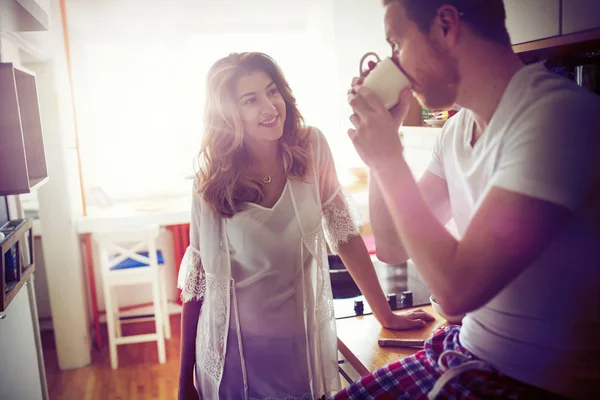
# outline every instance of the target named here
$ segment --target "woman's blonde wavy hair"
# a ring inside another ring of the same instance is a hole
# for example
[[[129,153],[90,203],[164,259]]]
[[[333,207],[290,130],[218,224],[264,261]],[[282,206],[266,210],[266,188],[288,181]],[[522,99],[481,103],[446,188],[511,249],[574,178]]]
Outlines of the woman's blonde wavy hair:
[[[237,81],[243,75],[257,71],[265,71],[273,80],[286,103],[286,118],[284,122],[283,134],[279,141],[280,148],[285,161],[287,176],[301,179],[305,177],[310,156],[308,137],[309,132],[297,107],[295,98],[281,70],[274,60],[266,54],[256,52],[232,53],[217,61],[211,68],[207,77],[207,89],[204,124],[204,134],[199,157],[199,171],[196,177],[196,187],[205,200],[218,215],[227,219],[243,209],[243,204],[249,202],[258,203],[264,198],[263,183],[247,179],[241,172],[247,159],[244,147],[244,136],[243,127],[234,93]]]

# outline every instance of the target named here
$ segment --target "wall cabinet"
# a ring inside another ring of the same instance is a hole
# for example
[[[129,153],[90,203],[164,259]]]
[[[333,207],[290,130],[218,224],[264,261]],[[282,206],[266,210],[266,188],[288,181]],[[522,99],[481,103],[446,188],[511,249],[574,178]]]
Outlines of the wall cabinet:
[[[40,31],[47,30],[49,25],[49,19],[48,12],[50,4],[49,0],[0,0],[0,32],[35,31]]]
[[[516,44],[538,40],[559,35],[560,33],[560,0],[504,0],[505,8],[507,16],[506,21],[507,29],[510,35],[512,45]]]
[[[600,2],[597,0],[562,0],[562,34],[567,34],[574,33],[596,28],[600,28]]]
[[[10,63],[0,63],[0,125],[0,187],[0,195],[10,195],[28,193],[34,188],[44,183],[48,178],[44,148],[35,75]]]

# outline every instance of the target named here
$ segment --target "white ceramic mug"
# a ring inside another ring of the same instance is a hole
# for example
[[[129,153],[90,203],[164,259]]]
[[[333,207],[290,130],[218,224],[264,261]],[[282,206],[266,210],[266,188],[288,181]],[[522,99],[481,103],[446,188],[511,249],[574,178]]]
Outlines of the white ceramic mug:
[[[375,57],[377,61],[377,65],[369,73],[364,80],[363,86],[370,89],[380,98],[387,109],[390,109],[398,103],[400,94],[403,90],[411,85],[410,81],[402,71],[390,57],[381,60],[377,53],[369,52],[364,55],[360,61],[360,75],[362,76],[366,72],[363,65],[366,59],[371,56]]]

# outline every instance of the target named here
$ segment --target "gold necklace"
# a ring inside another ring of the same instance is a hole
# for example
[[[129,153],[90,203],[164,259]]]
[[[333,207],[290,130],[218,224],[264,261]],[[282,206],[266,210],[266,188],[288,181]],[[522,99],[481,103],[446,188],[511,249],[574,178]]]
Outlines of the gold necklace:
[[[267,174],[263,176],[262,180],[264,184],[270,184],[273,180],[273,174]]]

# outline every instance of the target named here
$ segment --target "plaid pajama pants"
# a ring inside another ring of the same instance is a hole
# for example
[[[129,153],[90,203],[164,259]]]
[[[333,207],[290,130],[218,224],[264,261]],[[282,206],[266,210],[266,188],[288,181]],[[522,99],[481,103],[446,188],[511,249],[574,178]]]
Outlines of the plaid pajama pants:
[[[356,399],[365,400],[377,399],[381,400],[396,399],[415,400],[428,399],[428,394],[434,387],[439,378],[444,374],[445,368],[457,367],[466,363],[475,363],[481,366],[485,363],[481,362],[459,343],[460,326],[452,326],[441,329],[425,342],[424,349],[411,356],[385,366],[362,378],[334,396],[334,400]],[[562,397],[525,384],[511,378],[486,365],[483,369],[469,369],[457,375],[441,387],[436,399],[459,399],[464,400],[487,399],[545,399],[562,399]],[[440,361],[441,354],[445,353]]]

